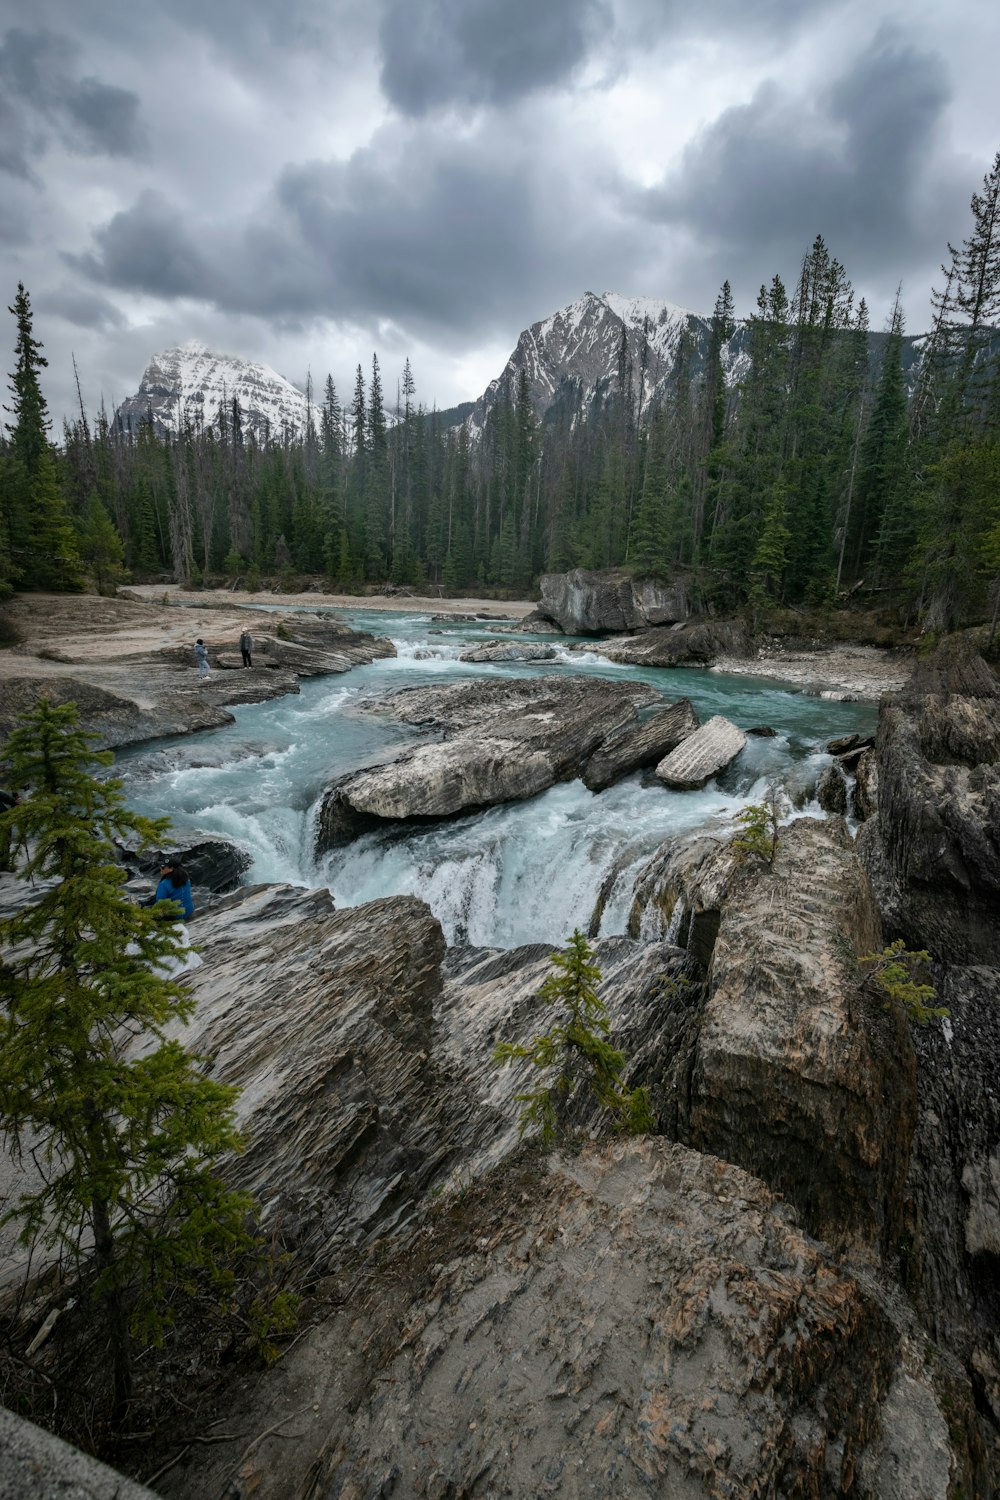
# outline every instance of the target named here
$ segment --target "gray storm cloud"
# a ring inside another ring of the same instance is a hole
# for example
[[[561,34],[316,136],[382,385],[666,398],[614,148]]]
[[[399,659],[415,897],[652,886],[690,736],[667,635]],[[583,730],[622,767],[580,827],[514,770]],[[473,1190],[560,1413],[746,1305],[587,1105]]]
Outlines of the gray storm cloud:
[[[403,112],[417,117],[437,107],[455,105],[502,104],[568,80],[592,50],[611,32],[612,18],[604,0],[526,0],[429,0],[415,7],[409,0],[385,0],[379,34],[382,56],[381,83],[386,96]]]
[[[678,169],[649,191],[623,190],[631,208],[651,222],[681,226],[722,268],[750,258],[763,265],[770,258],[787,267],[817,232],[823,232],[852,275],[890,264],[897,279],[934,246],[941,249],[955,219],[940,214],[928,217],[922,188],[931,146],[952,93],[943,60],[902,42],[893,30],[883,28],[864,52],[824,90],[807,99],[771,81],[759,87],[750,102],[728,109],[687,146]],[[954,210],[953,193],[939,207]]]
[[[587,218],[570,180],[552,179],[528,149],[497,140],[486,171],[482,143],[437,139],[433,150],[421,139],[409,136],[400,145],[360,151],[346,161],[287,167],[254,217],[238,231],[212,224],[185,225],[182,214],[161,195],[150,191],[95,232],[95,249],[68,262],[94,283],[162,298],[197,298],[227,310],[286,321],[320,317],[372,322],[385,319],[443,335],[494,327],[512,314],[530,281],[541,298],[560,298],[567,277],[596,282],[603,264],[628,256],[628,227],[615,219]],[[561,236],[560,260],[553,264],[547,248]],[[536,315],[548,310],[541,300]]]
[[[140,101],[135,92],[104,83],[92,76],[79,76],[79,47],[72,39],[45,31],[30,32],[13,27],[6,32],[0,50],[0,169],[20,177],[28,177],[48,138],[54,133],[65,147],[78,154],[134,157],[142,155],[147,143],[140,119]]]

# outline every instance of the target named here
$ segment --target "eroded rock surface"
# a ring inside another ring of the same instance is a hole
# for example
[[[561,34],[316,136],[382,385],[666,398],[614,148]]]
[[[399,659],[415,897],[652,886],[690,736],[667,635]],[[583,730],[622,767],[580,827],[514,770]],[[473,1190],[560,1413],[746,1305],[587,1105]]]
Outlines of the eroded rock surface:
[[[595,750],[635,718],[638,710],[659,699],[655,691],[640,684],[613,683],[596,678],[575,677],[473,681],[425,689],[410,689],[365,705],[371,711],[387,712],[400,721],[445,731],[444,743],[416,747],[389,765],[366,769],[342,778],[328,790],[321,807],[318,834],[319,849],[333,847],[389,820],[448,817],[467,810],[533,796],[560,780],[576,775]]]
[[[598,792],[633,771],[660,761],[699,727],[700,721],[689,699],[682,698],[642,722],[628,725],[609,738],[589,760],[583,770],[582,778],[588,789]]]
[[[878,916],[843,822],[800,819],[781,829],[773,865],[754,860],[724,906],[711,962],[709,995],[698,1039],[692,1087],[690,1142],[748,1168],[796,1202],[812,1232],[838,1243],[868,1244],[885,1250],[896,1242],[902,1223],[902,1197],[915,1109],[915,1061],[904,1021],[861,994],[856,957],[881,948]]]
[[[977,1407],[992,1418],[983,1436],[991,1448],[994,1473],[1000,1475],[1000,1083],[1000,968],[953,966],[937,970],[938,1001],[951,1011],[944,1024],[912,1029],[918,1064],[919,1107],[907,1186],[907,1221],[900,1243],[902,1278],[934,1337],[962,1360],[975,1388]]]
[[[920,664],[903,694],[883,701],[876,744],[877,808],[859,834],[859,852],[874,887],[887,936],[905,938],[908,948],[928,948],[937,959],[951,963],[1000,965],[1000,685],[985,662],[962,645],[947,644],[930,663]]]
[[[842,1493],[850,1488],[860,1454],[878,1428],[878,1406],[892,1368],[897,1335],[876,1301],[804,1234],[763,1185],[734,1167],[660,1140],[588,1148],[576,1159],[559,1159],[504,1212],[480,1222],[480,1237],[457,1259],[446,1255],[404,1314],[396,1352],[370,1384],[349,1422],[336,1416],[316,1493],[329,1500],[390,1493],[402,1500],[428,1495],[699,1496]]]
[[[741,657],[750,650],[750,639],[746,628],[738,621],[715,621],[696,619],[666,627],[651,628],[627,639],[603,641],[587,647],[610,660],[625,664],[641,666],[671,667],[683,665],[712,665],[720,656]],[[731,670],[740,671],[736,664]]]
[[[211,670],[207,677],[199,676],[190,646],[171,645],[102,657],[100,641],[86,641],[87,651],[75,654],[61,646],[43,647],[38,657],[22,656],[2,664],[12,672],[3,678],[0,708],[0,740],[7,736],[21,713],[34,707],[43,697],[55,705],[70,701],[77,704],[81,727],[94,736],[96,748],[119,748],[151,739],[189,733],[234,722],[229,706],[260,702],[299,691],[299,677],[342,672],[396,652],[390,640],[353,632],[335,621],[321,622],[313,633],[307,622],[301,640],[263,637],[256,641],[254,670]],[[218,647],[207,636],[212,664],[218,661]]]
[[[682,740],[680,744],[660,761],[655,768],[657,777],[669,787],[685,790],[700,787],[730,764],[746,746],[747,736],[740,728],[721,715],[715,715],[699,728]]]

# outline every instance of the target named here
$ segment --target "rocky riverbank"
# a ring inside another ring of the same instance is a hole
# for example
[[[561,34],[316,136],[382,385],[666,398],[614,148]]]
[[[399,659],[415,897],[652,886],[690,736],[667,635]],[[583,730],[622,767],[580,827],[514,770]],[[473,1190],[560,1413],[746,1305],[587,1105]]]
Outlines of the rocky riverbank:
[[[191,609],[145,600],[93,596],[32,594],[18,596],[2,608],[7,630],[17,641],[0,652],[0,740],[7,735],[19,714],[44,696],[56,703],[75,701],[83,727],[95,735],[100,748],[115,748],[168,735],[189,733],[234,721],[227,708],[298,692],[300,678],[343,671],[396,653],[389,640],[352,630],[334,617],[199,606]],[[193,643],[200,635],[209,649],[210,673],[202,678],[194,662]],[[254,641],[254,666],[243,670],[238,643],[242,630],[250,630]]]

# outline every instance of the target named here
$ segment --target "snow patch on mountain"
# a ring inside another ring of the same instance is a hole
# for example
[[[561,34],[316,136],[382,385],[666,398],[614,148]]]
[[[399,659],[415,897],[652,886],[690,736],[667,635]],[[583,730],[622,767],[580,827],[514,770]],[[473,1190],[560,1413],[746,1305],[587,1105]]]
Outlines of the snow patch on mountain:
[[[123,401],[115,414],[123,427],[135,431],[141,421],[150,416],[158,434],[176,434],[186,420],[194,428],[219,427],[220,408],[225,408],[228,420],[234,397],[240,404],[244,437],[253,434],[259,442],[300,436],[306,427],[308,402],[305,393],[267,365],[211,350],[206,345],[193,340],[154,355],[147,366],[136,394]],[[319,424],[319,408],[313,404],[313,422]]]

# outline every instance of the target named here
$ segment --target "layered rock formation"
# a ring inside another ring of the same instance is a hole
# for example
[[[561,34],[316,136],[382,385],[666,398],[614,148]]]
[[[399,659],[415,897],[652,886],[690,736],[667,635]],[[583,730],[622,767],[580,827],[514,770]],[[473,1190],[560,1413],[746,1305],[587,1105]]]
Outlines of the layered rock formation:
[[[640,723],[626,726],[608,739],[605,743],[586,763],[581,777],[591,791],[600,791],[631,772],[656,763],[665,757],[697,729],[700,722],[696,712],[688,699],[682,698]]]
[[[57,636],[45,645],[36,640],[14,649],[1,665],[0,740],[9,734],[20,714],[46,697],[53,705],[71,701],[77,705],[81,727],[93,736],[98,749],[118,748],[176,734],[185,734],[233,723],[230,706],[264,701],[299,691],[299,678],[347,670],[396,653],[390,640],[351,630],[336,620],[292,618],[275,634],[273,615],[265,616],[267,631],[260,630],[260,617],[242,610],[224,635],[205,626],[190,631],[204,634],[212,664],[243,665],[234,643],[244,624],[255,632],[256,669],[249,671],[214,671],[202,678],[196,670],[191,639],[177,644],[179,611],[125,600],[101,601],[96,614],[111,614],[107,629]],[[220,612],[205,612],[210,621],[226,619]]]
[[[468,650],[459,657],[460,661],[468,663],[518,662],[547,661],[556,658],[555,648],[538,644],[506,642],[497,642]]]
[[[861,856],[873,885],[888,935],[903,937],[910,948],[927,948],[939,961],[1000,965],[1000,682],[983,660],[958,643],[917,668],[907,689],[882,704],[876,748],[878,784],[876,811],[863,828],[859,841]]]
[[[902,1020],[862,995],[857,957],[881,948],[878,917],[843,823],[799,819],[781,830],[773,864],[748,873],[738,895],[724,904],[710,967],[710,993],[696,1048],[689,1137],[693,1144],[746,1167],[789,1195],[814,1233],[832,1241],[874,1245],[884,1251],[896,1243],[902,1222],[902,1192],[913,1125],[915,1079],[912,1049]]]
[[[750,637],[745,625],[738,621],[714,621],[699,619],[668,627],[650,628],[630,638],[602,641],[591,648],[610,660],[623,664],[650,667],[672,667],[680,665],[711,666],[720,656],[743,657],[750,649]]]
[[[383,823],[411,818],[440,818],[488,805],[531,797],[563,778],[574,776],[597,749],[635,718],[638,710],[659,699],[653,689],[594,678],[568,677],[539,679],[477,680],[438,688],[406,690],[365,706],[370,711],[386,712],[403,722],[443,729],[448,737],[443,743],[416,747],[389,765],[359,771],[340,779],[328,790],[319,812],[318,848],[331,848]]]
[[[835,1269],[761,1183],[730,1165],[651,1139],[589,1150],[574,1159],[559,1159],[480,1225],[486,1232],[459,1258],[442,1245],[441,1262],[405,1310],[396,1351],[367,1390],[350,1423],[338,1423],[326,1446],[319,1492],[327,1500],[389,1493],[402,1498],[431,1495],[696,1496],[844,1493],[851,1488],[862,1451],[878,1430],[878,1409],[895,1357],[897,1334],[876,1300],[844,1270]]]
[[[915,1031],[920,1105],[907,1185],[907,1216],[899,1247],[901,1276],[933,1335],[960,1359],[971,1380],[979,1410],[990,1418],[983,1430],[995,1473],[1000,1472],[1000,1093],[1000,699],[996,674],[963,643],[954,641],[917,667],[908,690],[883,702],[875,749],[860,757],[855,794],[856,811],[867,818],[857,844],[880,905],[887,937],[902,937],[910,949],[928,948],[936,960],[933,970],[938,1002],[950,1010],[942,1025]]]
[[[888,781],[910,837],[948,838],[938,892],[957,923],[958,891],[972,892],[965,930],[980,942],[979,959],[936,971],[949,1022],[912,1036],[902,1014],[863,994],[856,956],[881,947],[880,915],[844,824],[801,819],[782,829],[772,865],[710,839],[658,853],[638,883],[632,935],[596,945],[613,1038],[629,1054],[628,1082],[650,1088],[660,1136],[609,1144],[591,1095],[577,1089],[566,1110],[585,1145],[549,1160],[519,1146],[517,1094],[538,1081],[527,1063],[502,1071],[490,1061],[497,1041],[527,1043],[552,1017],[537,995],[551,964],[547,947],[446,952],[439,925],[421,901],[400,897],[338,912],[327,893],[268,886],[238,891],[204,912],[193,931],[205,962],[189,979],[197,1010],[182,1035],[221,1081],[236,1083],[250,1148],[226,1170],[254,1192],[311,1269],[333,1282],[325,1320],[296,1343],[256,1393],[231,1392],[226,1437],[163,1476],[164,1495],[248,1494],[259,1500],[484,1494],[744,1496],[857,1494],[861,1500],[943,1500],[994,1493],[1000,1410],[1000,971],[986,924],[995,754],[986,679],[964,667],[927,704],[889,704],[865,784],[874,799]],[[398,720],[452,737],[407,757],[465,742],[467,755],[500,738],[527,767],[612,763],[655,695],[590,697],[557,683],[471,684],[399,694],[379,705]],[[886,843],[881,799],[865,831],[866,861],[915,936],[930,896],[931,849]],[[266,1434],[294,1411],[297,1425],[248,1453],[246,1432]],[[966,852],[965,827],[976,814],[983,825]]]

